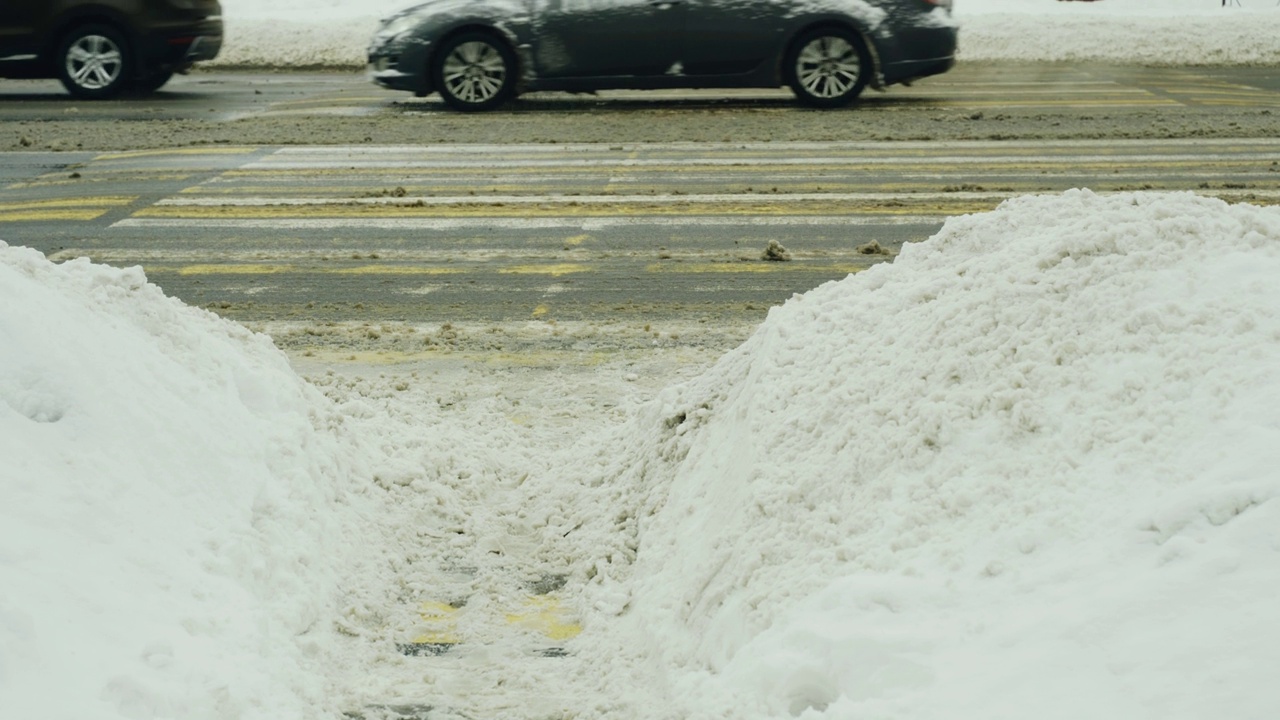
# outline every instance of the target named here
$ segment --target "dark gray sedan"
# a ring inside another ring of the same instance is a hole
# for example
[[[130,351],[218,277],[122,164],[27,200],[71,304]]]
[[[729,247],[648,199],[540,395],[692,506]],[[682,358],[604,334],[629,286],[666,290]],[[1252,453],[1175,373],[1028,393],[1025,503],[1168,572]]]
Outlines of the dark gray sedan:
[[[848,105],[869,85],[882,87],[944,72],[953,66],[958,32],[951,14],[951,0],[431,0],[385,19],[369,48],[370,77],[380,85],[424,96],[437,91],[449,106],[466,111],[488,110],[521,92],[550,90],[580,92],[610,89],[738,88],[790,86],[800,101],[822,109]]]

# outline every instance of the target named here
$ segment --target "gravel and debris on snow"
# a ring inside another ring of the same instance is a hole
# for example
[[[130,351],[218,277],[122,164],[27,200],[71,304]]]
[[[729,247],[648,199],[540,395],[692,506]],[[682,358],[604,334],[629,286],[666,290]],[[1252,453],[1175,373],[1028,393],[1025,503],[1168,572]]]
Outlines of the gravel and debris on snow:
[[[822,286],[775,309],[748,340],[703,371],[663,384],[616,363],[593,374],[545,374],[484,384],[482,367],[389,376],[323,373],[303,381],[267,338],[166,297],[139,272],[76,261],[55,266],[28,248],[0,247],[0,457],[4,457],[0,539],[0,716],[12,717],[180,718],[320,718],[375,705],[436,707],[435,717],[691,717],[1134,718],[1270,717],[1280,701],[1271,676],[1280,664],[1280,502],[1280,212],[1181,193],[1096,194],[1083,190],[1012,199],[990,213],[952,218],[934,238],[907,246],[895,261]],[[430,612],[459,615],[450,636],[423,635],[419,642],[459,645],[437,658],[402,653]]]

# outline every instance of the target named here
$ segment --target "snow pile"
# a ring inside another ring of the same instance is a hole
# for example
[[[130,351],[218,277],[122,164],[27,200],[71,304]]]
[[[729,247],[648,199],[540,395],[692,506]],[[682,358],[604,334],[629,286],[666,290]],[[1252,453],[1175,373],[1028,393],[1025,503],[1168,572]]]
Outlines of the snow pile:
[[[955,0],[954,14],[961,27],[960,60],[1071,61],[1133,62],[1168,65],[1225,64],[1274,64],[1280,61],[1280,7],[1266,0],[1245,0],[1240,7],[1222,7],[1219,0],[1100,0],[1096,2],[1062,2],[1055,0]],[[227,37],[221,56],[210,66],[359,67],[365,63],[365,50],[379,19],[417,3],[408,0],[222,0]]]
[[[543,487],[542,521],[588,562],[591,641],[576,648],[619,694],[645,664],[665,678],[670,717],[1063,718],[1274,717],[1280,698],[1273,677],[1280,655],[1280,354],[1280,212],[1183,194],[1071,193],[1009,200],[992,213],[950,219],[935,238],[906,247],[896,261],[814,290],[773,310],[755,335],[698,379],[668,390],[610,445],[577,459],[581,489]]]
[[[966,61],[1107,62],[1170,66],[1193,65],[1273,65],[1280,61],[1280,46],[1274,39],[1280,32],[1280,8],[1274,3],[1245,0],[1244,6],[1223,8],[1218,0],[1101,0],[1094,2],[1063,2],[1016,0],[958,0],[956,14],[961,26],[959,60]]]
[[[358,541],[351,529],[363,502],[346,488],[360,463],[325,400],[297,378],[268,338],[164,296],[137,268],[116,269],[79,260],[55,266],[37,252],[0,243],[0,590],[0,718],[181,718],[185,720],[323,717],[329,689],[316,671],[330,639],[337,572]]]

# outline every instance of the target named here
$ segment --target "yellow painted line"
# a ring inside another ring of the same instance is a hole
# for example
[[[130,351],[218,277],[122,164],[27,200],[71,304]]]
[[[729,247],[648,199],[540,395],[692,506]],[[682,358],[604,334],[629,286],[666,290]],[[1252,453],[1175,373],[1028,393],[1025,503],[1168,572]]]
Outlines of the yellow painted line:
[[[177,274],[184,276],[213,275],[271,275],[297,273],[301,274],[352,275],[432,276],[461,274],[467,271],[456,267],[443,267],[424,265],[365,265],[354,267],[304,267],[292,264],[276,264],[229,263],[225,264],[199,264],[183,266],[176,269]],[[147,267],[147,272],[152,273],[174,272],[171,268]]]
[[[222,265],[208,263],[193,265],[183,265],[173,269],[168,266],[147,266],[146,272],[155,274],[174,273],[181,275],[276,275],[293,273],[300,274],[345,275],[455,275],[465,273],[469,270],[453,266],[446,268],[436,265],[361,265],[354,268],[331,268],[327,266],[305,266],[293,264],[276,264],[232,263]],[[558,265],[519,265],[498,269],[498,274],[521,275],[550,275],[555,276],[591,272],[591,265],[562,264]]]
[[[99,196],[95,197],[66,198],[8,202],[0,203],[0,222],[92,221],[102,217],[112,208],[127,205],[135,201],[137,197],[123,196]]]
[[[420,266],[414,265],[365,265],[356,267],[344,268],[328,268],[317,271],[332,274],[361,275],[445,275],[460,274],[466,271],[459,268],[453,267]]]
[[[191,177],[191,173],[174,173],[158,174],[127,172],[108,172],[104,173],[96,172],[77,178],[70,178],[66,172],[45,175],[30,181],[11,184],[7,188],[14,189],[52,187],[62,187],[75,185],[82,186],[93,183],[116,183],[126,180],[141,182],[150,181],[182,181],[187,180]]]
[[[446,603],[438,602],[423,602],[419,607],[419,617],[426,627],[411,641],[418,644],[458,644],[461,640],[457,630],[458,613],[460,609]]]
[[[706,203],[641,203],[577,205],[558,203],[538,206],[474,205],[393,206],[387,205],[227,206],[153,206],[134,213],[134,218],[201,220],[265,220],[359,218],[382,219],[401,218],[558,217],[699,216],[795,216],[840,214],[891,215],[919,214],[925,209],[931,214],[953,215],[990,210],[1007,197],[1008,193],[988,199],[962,201],[914,201],[909,197],[891,201],[803,202],[781,196],[769,199]]]
[[[0,211],[0,223],[18,222],[79,221],[90,221],[95,220],[107,213],[108,209],[92,210],[67,210]]]
[[[706,263],[693,263],[671,262],[649,264],[645,272],[656,273],[705,274],[762,274],[774,272],[792,272],[839,273],[848,274],[863,271],[867,266],[846,264],[826,264],[818,265],[793,261],[787,262],[743,261],[741,262]]]
[[[78,197],[8,202],[0,202],[0,211],[57,208],[112,207],[125,206],[137,200],[137,196],[92,196],[88,197]]]
[[[178,270],[178,274],[183,276],[200,275],[257,275],[282,274],[296,271],[296,267],[287,265],[245,264],[229,264],[225,265],[211,264],[183,266]]]
[[[547,275],[555,277],[578,273],[589,272],[593,269],[588,265],[569,263],[534,265],[518,265],[500,269],[498,274],[533,275]]]
[[[103,161],[138,158],[144,157],[171,156],[229,155],[254,153],[260,149],[256,147],[203,147],[199,148],[183,148],[144,150],[102,154],[94,157],[93,161]]]
[[[571,619],[557,598],[551,595],[544,595],[527,599],[523,608],[516,612],[507,614],[506,619],[509,624],[537,632],[552,640],[561,641],[571,639],[582,633],[582,625]]]
[[[531,316],[536,318],[544,316],[549,313],[549,306],[543,304],[539,304],[533,311]]]
[[[1084,161],[1078,156],[1023,152],[976,161],[972,155],[954,155],[949,159],[873,162],[851,159],[847,162],[798,163],[654,165],[623,167],[503,168],[501,174],[511,176],[527,176],[539,184],[550,183],[554,187],[558,177],[594,187],[609,181],[612,187],[623,188],[633,194],[648,188],[661,188],[668,193],[670,185],[646,185],[614,180],[620,177],[632,178],[665,173],[678,173],[683,180],[696,181],[705,175],[721,176],[732,175],[765,176],[758,184],[767,187],[771,182],[767,177],[793,175],[832,175],[840,173],[973,172],[989,171],[1036,170],[1061,167],[1078,171],[1123,168],[1199,169],[1207,167],[1229,168],[1253,166],[1273,156],[1274,149],[1257,150],[1245,146],[1242,151],[1255,152],[1263,157],[1231,159],[1186,157],[1165,161],[1156,153],[1138,157],[1120,151],[1089,153],[1093,158]],[[278,179],[279,185],[244,184],[223,180],[216,184],[204,184],[183,190],[180,194],[221,195],[261,195],[304,192],[314,195],[347,195],[344,199],[393,202],[396,198],[349,196],[354,191],[367,189],[367,182],[357,182],[362,177],[389,176],[404,177],[405,169],[369,169],[330,173],[355,180],[349,185],[298,186],[296,180],[331,174],[322,169],[261,170],[238,174],[234,180],[253,180]],[[474,193],[475,200],[482,201],[485,193],[525,190],[530,183],[518,182],[475,185],[475,169],[429,168],[424,170],[435,176],[457,176],[457,183],[422,184],[398,182],[408,193],[457,192],[461,186]],[[563,195],[564,200],[573,200],[573,195]]]

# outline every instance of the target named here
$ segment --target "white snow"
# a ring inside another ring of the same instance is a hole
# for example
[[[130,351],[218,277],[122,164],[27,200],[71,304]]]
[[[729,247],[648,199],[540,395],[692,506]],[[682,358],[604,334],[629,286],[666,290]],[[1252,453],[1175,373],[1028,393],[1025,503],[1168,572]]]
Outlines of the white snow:
[[[314,389],[299,379],[270,339],[164,296],[137,268],[115,269],[79,260],[55,266],[34,250],[0,245],[0,646],[0,717],[95,718],[269,718],[305,716],[326,701],[318,644],[333,629],[334,585],[353,542],[365,468],[340,432],[344,421]]]
[[[1271,717],[1280,707],[1280,692],[1269,679],[1280,666],[1280,610],[1268,589],[1280,584],[1280,286],[1280,212],[1182,194],[1100,196],[1074,190],[1060,196],[1014,198],[991,214],[954,218],[932,240],[906,248],[893,263],[826,285],[773,310],[752,338],[697,379],[668,390],[599,448],[577,489],[553,482],[534,494],[555,498],[544,511],[564,532],[585,519],[572,555],[606,557],[587,597],[631,605],[580,651],[625,678],[628,664],[664,668],[674,717],[1146,718]],[[573,513],[586,495],[597,510]],[[635,563],[616,561],[638,546]]]
[[[36,251],[0,244],[0,718],[333,719],[368,702],[426,702],[471,717],[1061,719],[1269,719],[1280,713],[1280,502],[1280,211],[1177,193],[1098,194],[1079,190],[1010,200],[991,213],[952,218],[933,239],[907,246],[895,262],[822,286],[775,309],[749,340],[714,363],[693,357],[685,378],[659,375],[683,364],[662,352],[555,372],[493,371],[482,364],[369,374],[311,365],[305,381],[266,337],[166,297],[136,268],[49,262]],[[525,584],[549,572],[568,575],[563,601],[584,627],[565,658],[530,658],[499,629],[473,652],[433,661],[395,652],[420,603],[462,588],[475,596],[467,610],[500,617]],[[1264,28],[1280,14],[1256,0],[1234,9],[1206,0],[1055,2],[957,0],[966,33],[1008,22],[1121,24],[1153,48],[1178,28],[1239,18]],[[229,19],[307,18],[337,37],[388,5],[224,2]],[[1040,58],[1079,51],[1073,37],[1041,37]],[[303,34],[296,57],[317,57]]]
[[[1280,6],[1271,0],[1240,0],[1240,5],[1224,6],[1217,0],[954,0],[954,15],[961,28],[959,60],[1084,61],[1132,62],[1163,65],[1250,64],[1270,65],[1280,61]],[[221,56],[210,66],[361,66],[379,19],[415,4],[412,0],[223,0],[226,41]]]
[[[540,710],[634,717],[1267,718],[1280,706],[1273,678],[1280,656],[1280,354],[1280,212],[1179,193],[1097,195],[1081,190],[1010,200],[991,213],[950,219],[938,236],[906,248],[894,262],[818,288],[775,309],[748,341],[702,373],[641,404],[631,371],[566,377],[562,386],[518,389],[519,375],[487,386],[481,369],[460,386],[421,378],[316,377],[328,400],[297,377],[265,338],[163,296],[136,268],[119,270],[77,261],[54,266],[30,249],[0,247],[0,480],[0,717],[316,718],[400,695],[510,718],[510,692],[541,698]],[[562,663],[577,670],[547,695],[546,660],[524,661],[503,645],[429,673],[385,647],[415,602],[443,592],[442,567],[479,560],[477,592],[508,598],[545,568],[569,575],[568,601],[585,628]]]

